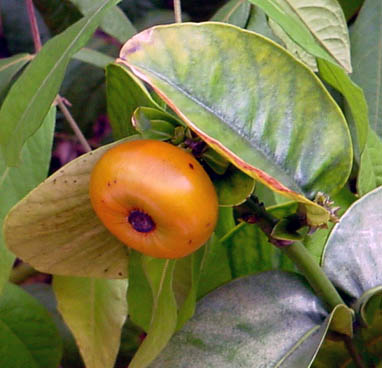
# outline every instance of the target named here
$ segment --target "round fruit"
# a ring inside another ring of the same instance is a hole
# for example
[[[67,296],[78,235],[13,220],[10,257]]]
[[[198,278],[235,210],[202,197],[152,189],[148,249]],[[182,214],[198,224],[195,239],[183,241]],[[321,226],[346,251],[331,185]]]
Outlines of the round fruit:
[[[216,192],[210,178],[195,158],[184,150],[164,142],[152,140],[137,140],[120,144],[107,151],[96,164],[92,172],[90,182],[90,197],[93,208],[105,227],[126,245],[148,255],[159,258],[178,258],[188,255],[204,244],[210,237],[216,224],[218,204]]]

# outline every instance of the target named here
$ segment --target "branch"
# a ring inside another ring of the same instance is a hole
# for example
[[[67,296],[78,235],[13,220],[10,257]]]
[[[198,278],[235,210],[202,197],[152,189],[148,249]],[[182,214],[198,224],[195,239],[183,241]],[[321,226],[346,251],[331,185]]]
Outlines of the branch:
[[[29,20],[32,34],[34,43],[35,51],[37,53],[40,51],[42,46],[36,17],[34,7],[32,0],[26,0],[27,10]]]

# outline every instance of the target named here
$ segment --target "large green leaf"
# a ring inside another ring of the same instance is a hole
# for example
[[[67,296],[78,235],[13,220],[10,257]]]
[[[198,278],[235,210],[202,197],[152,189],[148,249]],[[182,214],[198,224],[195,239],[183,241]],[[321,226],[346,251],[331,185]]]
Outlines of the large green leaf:
[[[116,238],[105,228],[92,209],[89,196],[89,183],[91,170],[103,153],[119,141],[83,155],[66,165],[47,179],[30,193],[9,212],[6,221],[4,231],[7,246],[15,254],[38,270],[49,273],[61,275],[109,278],[127,278],[127,264],[128,258],[127,247]],[[129,139],[138,139],[137,135]]]
[[[382,137],[382,42],[382,32],[381,28],[382,10],[382,1],[366,0],[356,21],[352,28],[350,33],[352,50],[352,56],[354,71],[352,77],[354,81],[362,87],[365,93],[369,108],[369,118],[371,128],[375,130],[380,137]]]
[[[313,73],[281,48],[263,37],[226,24],[206,23],[155,27],[139,34],[126,43],[121,51],[119,60],[129,66],[135,74],[152,86],[190,127],[220,153],[227,157],[231,162],[249,175],[288,197],[308,205],[308,220],[313,224],[321,224],[327,221],[325,212],[306,198],[312,198],[319,191],[331,194],[339,190],[347,179],[351,166],[352,149],[348,129],[341,111]],[[184,42],[189,39],[198,42]]]
[[[0,99],[8,87],[12,79],[22,68],[25,64],[33,58],[33,56],[29,54],[19,54],[11,57],[5,58],[0,60]]]
[[[213,21],[223,22],[235,25],[244,28],[246,25],[249,17],[250,11],[250,3],[246,0],[230,0],[221,8],[217,12],[210,20]]]
[[[75,337],[85,364],[87,368],[113,368],[119,348],[122,327],[126,319],[127,311],[126,290],[127,292],[127,280],[106,280],[91,278],[86,278],[54,276],[53,286],[57,301],[58,309]]]
[[[16,204],[19,200],[40,183],[43,181],[47,174],[51,155],[51,151],[56,114],[56,108],[52,106],[42,125],[34,135],[28,139],[22,151],[22,164],[17,168],[7,168],[5,162],[0,155],[0,194],[0,233],[0,295],[3,286],[9,277],[9,273],[15,257],[13,254],[6,249],[2,231],[4,218],[12,206]]]
[[[214,367],[224,368],[243,367],[308,367],[313,359],[326,333],[330,318],[319,300],[297,275],[276,271],[272,271],[236,280],[216,290],[205,297],[198,305],[195,316],[175,335],[166,349],[150,367],[191,367],[195,368]]]
[[[17,286],[11,284],[7,284],[0,298],[0,366],[10,368],[37,368],[58,367],[62,352],[62,343],[56,327],[49,313],[34,298]]]
[[[143,84],[130,72],[118,64],[109,64],[106,69],[107,97],[107,105],[108,113],[113,131],[114,138],[119,139],[135,133],[131,120],[134,112],[137,108],[142,106],[160,109],[160,107],[156,104]]]
[[[129,368],[143,368],[148,366],[162,350],[165,347],[175,331],[177,322],[177,306],[175,296],[172,287],[173,273],[176,260],[157,259],[145,256],[143,258],[143,266],[153,294],[152,318],[146,337],[129,365]]]
[[[380,238],[382,219],[382,213],[380,209],[382,205],[382,186],[366,195],[354,203],[346,212],[342,217],[340,222],[334,227],[329,237],[324,251],[322,263],[325,272],[338,289],[349,295],[353,302],[361,297],[368,290],[382,285],[382,275],[380,271],[382,268],[382,243]]]
[[[116,6],[109,9],[105,14],[103,18],[100,23],[100,27],[107,33],[114,37],[122,43],[126,42],[130,38],[137,32],[135,28],[125,14],[120,8]],[[84,15],[88,15],[93,9],[102,5],[103,0],[71,0],[71,2],[75,4]]]
[[[357,190],[360,196],[364,195],[368,192],[382,185],[382,159],[381,155],[382,149],[382,142],[379,136],[378,137],[374,130],[370,129],[368,135],[367,142],[364,150],[361,156],[359,171],[357,179]]]
[[[17,166],[20,162],[20,154],[25,141],[38,129],[47,113],[58,91],[64,76],[67,65],[73,55],[86,43],[97,27],[105,11],[117,2],[117,0],[104,0],[101,6],[68,28],[64,32],[48,41],[13,85],[8,94],[0,110],[0,144],[7,166]]]

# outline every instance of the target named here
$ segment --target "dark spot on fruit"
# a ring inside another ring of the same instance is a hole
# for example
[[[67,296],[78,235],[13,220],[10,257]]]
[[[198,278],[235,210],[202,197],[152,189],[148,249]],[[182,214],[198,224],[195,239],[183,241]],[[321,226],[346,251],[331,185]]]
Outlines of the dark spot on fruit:
[[[207,222],[206,227],[208,227],[212,224],[210,223],[208,223]]]
[[[107,271],[108,273],[108,268],[104,269],[105,274]]]
[[[146,233],[150,232],[155,229],[155,224],[152,218],[147,214],[139,210],[134,210],[132,211],[131,211],[128,217],[128,221],[136,231],[144,233]]]
[[[109,186],[111,185],[110,182],[107,182],[107,186],[111,187]]]
[[[115,185],[117,182],[117,180],[115,178],[113,182]]]
[[[192,169],[194,169],[194,167],[192,163],[189,163],[189,167]]]
[[[121,276],[122,276],[122,272],[118,272],[118,275]]]
[[[64,180],[65,185],[67,183],[69,182],[66,180]]]
[[[73,183],[77,183],[77,180],[73,180]]]
[[[189,239],[188,244],[192,244],[192,240],[190,240]]]

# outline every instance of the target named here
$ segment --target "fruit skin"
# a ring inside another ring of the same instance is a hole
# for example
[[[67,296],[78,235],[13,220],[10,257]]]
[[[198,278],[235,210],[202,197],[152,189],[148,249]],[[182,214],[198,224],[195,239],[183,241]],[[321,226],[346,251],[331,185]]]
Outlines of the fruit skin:
[[[168,143],[152,140],[137,140],[123,143],[112,148],[103,155],[92,170],[90,181],[90,199],[95,212],[107,229],[126,245],[147,255],[159,258],[178,258],[186,256],[196,250],[208,240],[216,225],[218,210],[218,202],[215,189],[209,177],[197,160],[189,153]],[[148,215],[148,222],[138,223],[144,227],[138,232],[132,224],[139,214]]]

